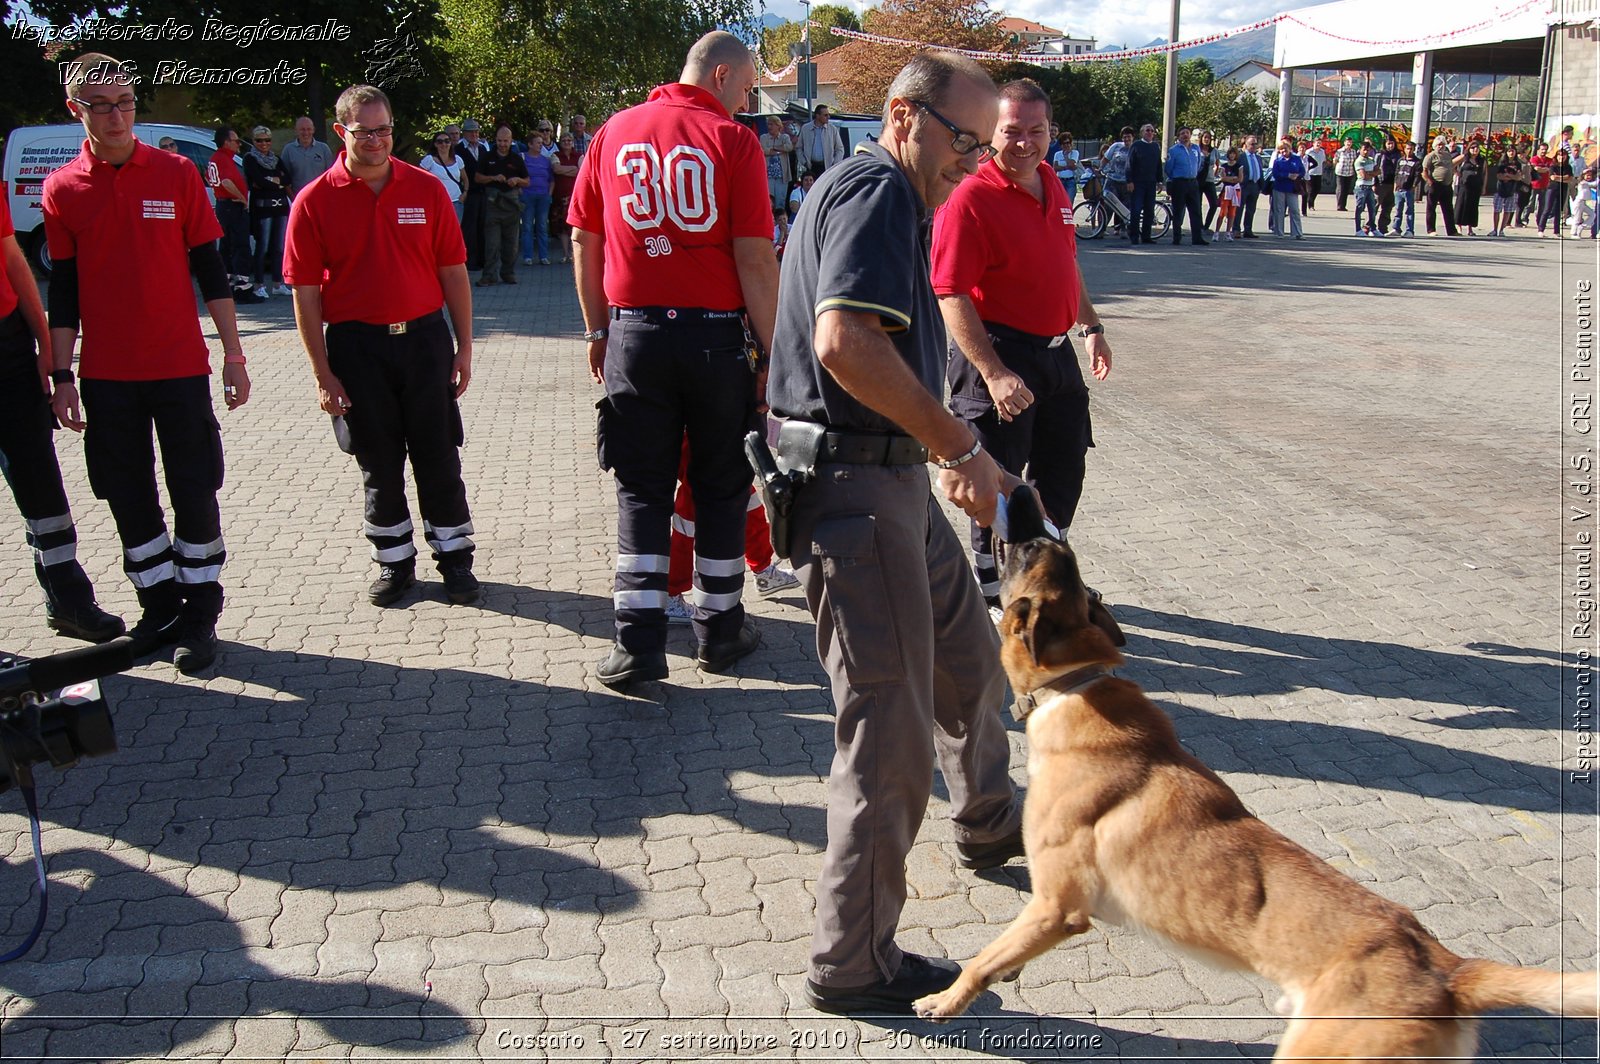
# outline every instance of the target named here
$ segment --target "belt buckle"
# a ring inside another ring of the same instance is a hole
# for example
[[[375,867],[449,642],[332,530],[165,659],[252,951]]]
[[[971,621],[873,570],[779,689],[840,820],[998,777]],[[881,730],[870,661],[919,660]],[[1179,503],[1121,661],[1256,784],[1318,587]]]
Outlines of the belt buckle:
[[[388,334],[392,336],[406,334],[408,330],[408,322],[399,322],[387,325]]]
[[[1052,349],[1059,347],[1067,340],[1067,334],[1061,334],[1051,338],[1049,342],[1048,347]]]

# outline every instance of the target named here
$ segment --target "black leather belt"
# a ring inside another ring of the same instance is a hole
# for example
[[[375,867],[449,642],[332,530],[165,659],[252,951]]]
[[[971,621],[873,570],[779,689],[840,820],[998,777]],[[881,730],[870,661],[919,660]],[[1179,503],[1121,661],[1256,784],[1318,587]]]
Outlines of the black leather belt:
[[[641,321],[655,325],[690,324],[731,321],[739,321],[744,315],[743,309],[735,310],[717,311],[700,308],[658,307],[612,307],[610,313],[612,320]]]
[[[409,321],[385,324],[356,321],[333,323],[330,328],[348,328],[360,331],[375,332],[393,336],[404,335],[411,331],[443,321],[443,310],[437,310]]]
[[[911,436],[859,433],[830,429],[825,432],[818,447],[817,462],[892,466],[925,464],[927,460],[927,449]]]
[[[984,321],[983,325],[988,332],[999,339],[1028,344],[1032,346],[1044,348],[1058,348],[1067,342],[1069,334],[1065,333],[1053,336],[1032,334],[995,322]]]

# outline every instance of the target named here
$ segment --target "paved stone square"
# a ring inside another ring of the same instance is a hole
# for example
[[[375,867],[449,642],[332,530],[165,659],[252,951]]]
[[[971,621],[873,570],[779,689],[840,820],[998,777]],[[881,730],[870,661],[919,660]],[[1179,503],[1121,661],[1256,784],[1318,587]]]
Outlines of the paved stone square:
[[[215,673],[192,680],[157,662],[108,682],[121,750],[40,778],[52,901],[46,938],[23,960],[0,968],[0,1053],[7,1059],[1071,1059],[1268,1058],[1284,1026],[1265,981],[1206,968],[1130,931],[1100,927],[1037,961],[952,1026],[826,1018],[801,1004],[831,746],[830,708],[801,597],[749,601],[765,641],[731,676],[698,675],[687,629],[674,632],[671,680],[623,698],[592,679],[609,640],[614,494],[594,461],[592,401],[569,272],[531,266],[518,287],[476,291],[476,376],[463,405],[483,604],[451,607],[430,579],[397,610],[369,607],[357,470],[334,446],[284,299],[241,310],[255,397],[242,411],[220,414],[229,466],[223,497],[228,603]],[[1597,964],[1596,784],[1574,780],[1563,553],[1572,533],[1564,490],[1573,286],[1596,275],[1594,244],[1513,239],[1365,241],[1332,211],[1310,216],[1307,239],[1173,249],[1085,245],[1081,256],[1116,355],[1111,380],[1093,386],[1096,443],[1074,546],[1130,635],[1128,674],[1174,715],[1182,739],[1272,825],[1417,915],[1455,952],[1572,970]],[[957,868],[941,789],[911,859],[902,945],[965,961],[1009,923],[1027,894],[1024,865],[976,876]],[[0,648],[30,656],[69,648],[45,629],[19,519],[0,514]],[[107,606],[134,618],[110,516],[85,486],[81,440],[57,439],[79,522],[81,556]],[[1483,1026],[1484,1059],[1594,1058],[1595,1026],[1532,1014],[1498,1014]],[[16,791],[0,796],[0,950],[21,939],[35,914],[27,820]],[[1024,736],[1012,726],[1014,774],[1025,783]]]

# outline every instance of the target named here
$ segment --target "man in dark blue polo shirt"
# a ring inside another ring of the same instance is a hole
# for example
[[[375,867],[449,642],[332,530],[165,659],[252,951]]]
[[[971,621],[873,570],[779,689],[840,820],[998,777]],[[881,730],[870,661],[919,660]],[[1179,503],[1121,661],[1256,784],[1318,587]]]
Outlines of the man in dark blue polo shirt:
[[[912,1000],[953,983],[958,967],[901,951],[893,939],[906,894],[905,860],[926,811],[936,756],[948,783],[959,859],[968,868],[987,868],[1021,854],[1020,809],[1008,772],[1008,748],[1000,715],[1005,689],[996,634],[959,542],[930,490],[925,461],[937,461],[944,495],[981,524],[991,522],[1005,478],[967,426],[941,406],[947,338],[930,279],[925,237],[932,213],[988,155],[998,110],[995,84],[975,62],[932,51],[913,58],[889,87],[880,140],[825,171],[798,214],[784,257],[768,394],[772,412],[783,419],[777,453],[784,467],[816,472],[795,498],[789,553],[817,624],[818,647],[836,705],[836,753],[829,781],[828,845],[816,890],[817,912],[806,996],[812,1006],[828,1012],[910,1013]]]
[[[1162,181],[1162,152],[1155,138],[1155,127],[1147,122],[1141,128],[1141,138],[1131,145],[1128,167],[1128,181],[1133,185],[1129,205],[1130,212],[1129,231],[1130,244],[1150,243],[1157,185]]]

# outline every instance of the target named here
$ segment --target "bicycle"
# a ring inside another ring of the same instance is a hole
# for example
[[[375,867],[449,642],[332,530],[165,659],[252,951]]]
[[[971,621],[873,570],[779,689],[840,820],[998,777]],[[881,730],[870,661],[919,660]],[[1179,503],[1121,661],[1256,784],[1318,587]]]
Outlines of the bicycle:
[[[1107,188],[1103,171],[1090,162],[1085,162],[1081,165],[1091,176],[1080,186],[1080,199],[1073,209],[1073,222],[1079,239],[1100,239],[1110,226],[1125,232],[1130,215],[1129,209],[1116,194]],[[1157,240],[1166,236],[1170,230],[1172,221],[1171,206],[1164,189],[1158,192],[1151,223],[1151,240]]]

